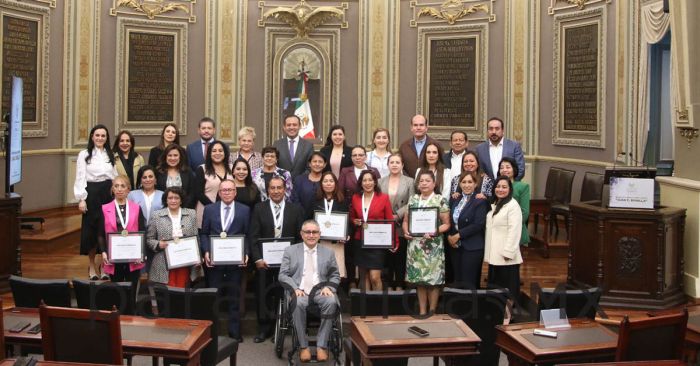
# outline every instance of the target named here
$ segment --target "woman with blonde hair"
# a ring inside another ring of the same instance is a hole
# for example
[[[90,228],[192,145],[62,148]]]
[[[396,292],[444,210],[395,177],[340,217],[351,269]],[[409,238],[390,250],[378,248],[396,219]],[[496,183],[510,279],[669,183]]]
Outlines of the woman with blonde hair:
[[[248,164],[251,171],[262,168],[263,164],[263,159],[261,153],[254,150],[254,146],[256,135],[255,129],[248,126],[244,126],[239,130],[238,135],[239,150],[236,154],[231,156],[232,162],[238,159],[244,159]]]

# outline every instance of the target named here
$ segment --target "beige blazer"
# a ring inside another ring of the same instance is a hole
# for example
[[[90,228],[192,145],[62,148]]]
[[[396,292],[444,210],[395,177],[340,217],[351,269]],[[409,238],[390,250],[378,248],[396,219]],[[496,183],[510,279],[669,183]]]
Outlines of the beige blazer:
[[[516,200],[512,199],[503,206],[496,216],[492,215],[495,209],[495,205],[492,205],[492,210],[487,214],[486,223],[484,261],[492,265],[510,265],[519,264],[523,262],[520,250],[520,238],[522,231],[522,215],[521,210]]]
[[[389,196],[393,212],[398,216],[400,222],[407,211],[407,206],[409,198],[414,195],[414,180],[404,175],[401,175],[396,194],[393,196],[389,195],[389,180],[389,176],[384,177],[379,180],[379,186],[382,192]]]

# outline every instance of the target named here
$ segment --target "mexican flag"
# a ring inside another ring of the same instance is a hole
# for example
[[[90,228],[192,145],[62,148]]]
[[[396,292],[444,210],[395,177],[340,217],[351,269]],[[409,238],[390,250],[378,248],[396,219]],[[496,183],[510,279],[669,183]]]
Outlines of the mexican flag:
[[[299,117],[301,121],[301,126],[299,134],[302,138],[315,138],[315,134],[310,105],[307,94],[308,74],[303,71],[300,74],[298,89],[298,100],[296,97],[296,104],[295,115]]]

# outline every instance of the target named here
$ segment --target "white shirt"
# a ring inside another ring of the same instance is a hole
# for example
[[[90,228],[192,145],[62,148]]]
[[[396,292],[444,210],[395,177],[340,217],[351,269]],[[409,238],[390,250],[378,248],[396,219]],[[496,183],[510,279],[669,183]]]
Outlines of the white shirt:
[[[205,144],[209,144],[210,146],[214,141],[215,143],[215,139],[212,137],[211,139],[207,141],[207,140],[200,139],[200,145],[202,149],[203,153],[203,155],[205,158],[206,161],[207,152],[207,148]]]
[[[299,143],[299,136],[298,134],[295,138],[291,138],[287,137],[287,148],[289,148],[289,145],[291,141],[294,141],[294,147],[293,145],[294,155],[296,159],[296,151],[298,147]],[[290,157],[292,152],[290,150]]]
[[[273,217],[273,221],[275,218],[275,205],[279,205],[280,206],[280,210],[279,225],[281,229],[282,227],[284,216],[285,201],[284,199],[279,203],[275,203],[272,199],[268,199]],[[278,223],[279,222],[274,222],[275,226],[276,227]]]
[[[310,294],[312,288],[317,285],[320,281],[318,271],[317,245],[312,250],[304,244],[304,261],[303,272],[300,286],[306,282],[304,280],[306,276],[311,276],[311,281],[312,287],[307,289],[302,289],[305,293]],[[313,266],[315,270],[314,272],[306,271],[309,269],[309,265],[307,261],[307,257],[309,252],[315,265]]]
[[[464,150],[459,154],[455,154],[453,150],[452,152],[451,159],[451,177],[453,178],[460,175],[461,173],[462,164],[462,160],[466,150]]]
[[[391,154],[390,152],[387,152],[385,156],[383,157],[376,155],[375,151],[370,151],[367,155],[367,166],[375,168],[379,171],[381,179],[382,178],[389,175],[388,160]]]
[[[367,170],[369,170],[367,166],[365,164],[365,167],[361,168],[354,167],[354,172],[356,179],[359,179],[359,177],[362,171]]]
[[[88,155],[87,149],[80,152],[76,162],[76,177],[74,185],[74,195],[76,200],[85,200],[88,195],[86,188],[88,182],[101,182],[112,179],[117,176],[116,166],[111,165],[106,149],[102,149],[94,148],[89,164],[84,160]]]
[[[234,207],[235,201],[233,201],[228,205],[227,205],[222,201],[221,200],[220,211],[220,216],[222,223],[222,231],[227,231],[229,226],[233,221],[235,213],[234,214],[235,210]],[[226,216],[225,215],[225,211],[226,207],[230,207],[229,212],[228,222],[224,222],[223,220]],[[274,215],[274,210],[273,213]]]
[[[503,146],[503,137],[498,144],[494,146],[489,140],[489,153],[491,162],[492,170],[495,179],[498,176],[499,164],[502,158]]]

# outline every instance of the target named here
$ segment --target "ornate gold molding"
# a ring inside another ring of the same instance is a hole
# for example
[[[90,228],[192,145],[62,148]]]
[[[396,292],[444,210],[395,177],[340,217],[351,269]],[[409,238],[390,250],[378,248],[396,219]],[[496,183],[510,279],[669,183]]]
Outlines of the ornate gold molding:
[[[409,27],[416,27],[420,24],[440,23],[447,22],[450,26],[462,22],[476,22],[486,20],[489,22],[496,22],[496,16],[493,10],[493,5],[496,0],[446,0],[442,2],[429,2],[421,3],[417,0],[413,0],[409,2],[413,15],[409,22]],[[428,20],[420,19],[424,16],[434,19]],[[483,16],[476,16],[480,13],[486,14]]]
[[[196,0],[167,1],[163,0],[113,0],[112,5],[109,11],[109,15],[116,16],[120,13],[125,14],[145,16],[151,20],[158,18],[163,18],[187,20],[191,23],[196,23],[196,17],[194,14],[194,6]],[[180,15],[163,15],[171,13],[178,13],[178,12],[187,14],[186,16]]]
[[[677,127],[681,136],[686,139],[687,143],[687,148],[690,149],[693,139],[698,138],[698,128],[688,127]]]
[[[555,12],[563,10],[574,9],[574,8],[579,11],[585,10],[587,6],[600,3],[610,4],[613,0],[550,0],[550,5],[548,8],[548,14],[551,15],[555,14]],[[566,5],[561,6],[557,7],[557,3],[566,3]]]
[[[676,111],[678,120],[681,121],[686,122],[687,124],[689,117],[689,113],[687,108],[683,108],[681,109],[677,109]]]
[[[326,24],[334,18],[340,20],[340,27],[344,29],[348,28],[348,23],[345,19],[346,11],[349,7],[347,1],[338,6],[323,6],[313,7],[307,4],[305,0],[300,0],[300,2],[291,7],[281,6],[272,7],[265,12],[266,6],[264,1],[260,1],[258,5],[261,11],[261,16],[258,22],[258,27],[265,27],[266,21],[270,18],[274,18],[279,22],[288,24],[296,33],[298,38],[307,38],[309,33],[318,27]]]

